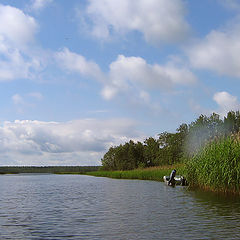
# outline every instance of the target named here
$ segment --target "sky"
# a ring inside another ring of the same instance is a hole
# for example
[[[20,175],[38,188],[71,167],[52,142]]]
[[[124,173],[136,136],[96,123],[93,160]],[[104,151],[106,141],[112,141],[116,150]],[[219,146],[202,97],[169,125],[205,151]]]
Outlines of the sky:
[[[101,159],[111,146],[115,146],[130,140],[140,141],[165,131],[175,132],[181,123],[189,124],[202,114],[209,115],[214,112],[223,117],[229,110],[237,111],[240,107],[240,0],[234,0],[120,0],[0,0],[0,165],[27,165],[36,166],[59,165],[101,165]]]

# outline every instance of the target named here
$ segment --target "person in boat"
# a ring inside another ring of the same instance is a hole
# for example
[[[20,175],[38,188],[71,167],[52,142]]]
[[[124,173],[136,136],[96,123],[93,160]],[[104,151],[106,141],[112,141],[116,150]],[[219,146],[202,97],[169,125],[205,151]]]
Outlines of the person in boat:
[[[172,171],[170,175],[169,182],[168,180],[168,185],[173,185],[171,186],[175,185],[175,181],[174,177],[176,176],[176,170],[175,169],[173,170]]]

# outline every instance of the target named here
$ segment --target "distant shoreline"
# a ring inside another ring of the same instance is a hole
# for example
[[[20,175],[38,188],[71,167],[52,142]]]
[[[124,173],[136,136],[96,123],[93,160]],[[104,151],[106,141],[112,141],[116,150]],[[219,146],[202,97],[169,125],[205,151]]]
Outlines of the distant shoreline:
[[[75,173],[79,173],[83,174],[87,172],[98,171],[100,167],[101,166],[1,166],[0,169],[0,174],[11,174],[30,173],[51,173],[55,174],[64,173],[71,173],[71,174]]]

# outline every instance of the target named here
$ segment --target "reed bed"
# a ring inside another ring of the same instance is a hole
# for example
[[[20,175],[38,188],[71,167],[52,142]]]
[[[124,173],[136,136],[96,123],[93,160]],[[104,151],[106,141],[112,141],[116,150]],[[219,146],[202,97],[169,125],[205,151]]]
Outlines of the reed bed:
[[[184,168],[183,164],[176,164],[178,165],[163,166],[159,167],[155,167],[142,169],[138,169],[126,171],[104,171],[90,172],[86,174],[98,177],[106,177],[120,179],[135,179],[146,180],[163,181],[163,176],[167,175],[171,175],[170,174],[173,169],[177,169],[177,176],[179,173],[179,175],[183,173]]]
[[[240,141],[238,136],[232,136],[213,141],[208,144],[204,149],[197,154],[190,160],[186,161],[185,170],[187,180],[190,184],[191,187],[199,187],[203,189],[210,190],[218,192],[231,193],[235,193],[239,194],[240,180]]]

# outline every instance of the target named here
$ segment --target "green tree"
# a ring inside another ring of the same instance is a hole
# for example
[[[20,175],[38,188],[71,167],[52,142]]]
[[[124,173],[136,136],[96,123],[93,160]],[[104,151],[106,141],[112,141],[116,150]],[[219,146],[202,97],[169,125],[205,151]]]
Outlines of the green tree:
[[[158,141],[152,137],[148,137],[144,142],[144,160],[146,167],[155,166],[159,164],[159,157],[160,149]]]

